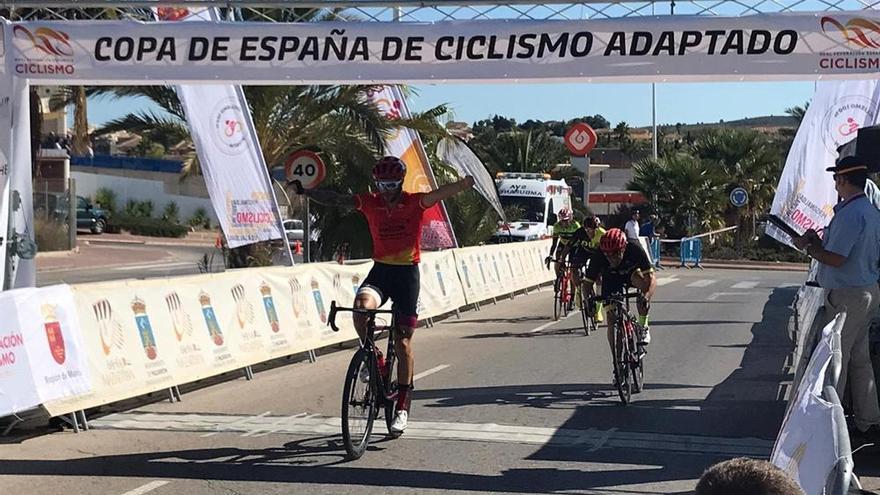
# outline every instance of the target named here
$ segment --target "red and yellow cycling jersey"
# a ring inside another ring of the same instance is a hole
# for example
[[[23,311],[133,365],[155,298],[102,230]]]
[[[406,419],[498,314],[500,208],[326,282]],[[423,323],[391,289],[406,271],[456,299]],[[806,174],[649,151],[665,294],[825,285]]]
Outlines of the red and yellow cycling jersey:
[[[420,245],[422,228],[426,209],[422,203],[423,193],[410,194],[404,191],[398,203],[390,207],[378,193],[365,193],[356,195],[356,207],[366,217],[373,243],[373,261],[394,265],[411,265],[420,263]]]

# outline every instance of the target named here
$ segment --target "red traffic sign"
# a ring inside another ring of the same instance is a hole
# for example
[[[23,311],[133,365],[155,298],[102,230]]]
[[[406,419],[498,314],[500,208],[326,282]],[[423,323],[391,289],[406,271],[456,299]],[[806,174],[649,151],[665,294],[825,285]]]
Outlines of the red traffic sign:
[[[588,125],[584,123],[576,123],[567,131],[564,138],[565,144],[572,156],[586,156],[595,146],[597,142],[597,136],[595,131]]]
[[[300,150],[290,154],[285,163],[285,173],[288,180],[299,180],[305,189],[311,189],[317,187],[324,179],[326,175],[326,169],[322,160],[316,153],[305,150]]]

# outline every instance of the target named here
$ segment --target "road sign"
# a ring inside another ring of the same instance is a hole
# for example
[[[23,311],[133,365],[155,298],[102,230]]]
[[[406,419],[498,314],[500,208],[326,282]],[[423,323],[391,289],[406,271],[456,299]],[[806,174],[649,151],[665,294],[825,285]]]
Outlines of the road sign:
[[[302,184],[303,188],[310,189],[317,187],[324,179],[326,174],[326,169],[324,164],[320,157],[315,153],[307,150],[300,150],[291,154],[287,159],[285,163],[285,173],[288,180],[299,180]]]
[[[745,206],[748,202],[748,194],[746,190],[741,187],[737,187],[731,191],[729,197],[731,204],[735,207],[740,208]]]
[[[566,132],[564,140],[567,148],[573,156],[586,156],[595,146],[597,142],[597,136],[594,130],[588,125],[584,123],[576,123]]]

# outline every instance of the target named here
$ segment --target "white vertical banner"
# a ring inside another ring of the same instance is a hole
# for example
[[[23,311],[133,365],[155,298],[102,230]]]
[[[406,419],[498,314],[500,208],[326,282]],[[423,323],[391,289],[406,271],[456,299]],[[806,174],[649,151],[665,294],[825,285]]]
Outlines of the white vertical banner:
[[[437,184],[421,139],[417,131],[399,126],[384,142],[385,154],[399,157],[407,166],[407,173],[403,186],[404,190],[411,193],[428,192],[437,188]],[[443,202],[426,210],[422,233],[421,244],[424,249],[433,250],[457,247],[457,242]],[[369,100],[377,105],[381,112],[390,120],[411,118],[402,90],[398,86],[383,86],[368,93]]]
[[[819,82],[814,96],[800,126],[788,155],[770,212],[779,217],[791,227],[801,233],[811,228],[818,230],[826,226],[833,215],[833,207],[838,201],[831,175],[825,169],[835,164],[838,147],[856,138],[858,129],[880,123],[880,85],[877,80],[855,80],[838,82]],[[782,242],[791,245],[789,236],[773,225],[768,223],[767,234]]]
[[[35,244],[35,232],[33,214],[33,181],[31,147],[30,110],[29,83],[27,79],[15,78],[13,86],[12,111],[12,157],[9,169],[13,211],[11,216],[12,228],[18,238],[18,242],[30,242]],[[28,259],[15,256],[12,268],[12,288],[34,287],[36,283],[36,257]]]
[[[240,86],[224,84],[191,86],[181,85],[175,87],[184,109],[211,201],[229,245],[233,248],[257,242],[283,238],[282,220],[266,165],[243,91]],[[156,13],[160,20],[179,21],[219,21],[215,8],[193,11],[183,8],[157,8]]]
[[[25,343],[25,337],[24,333],[17,323],[18,311],[16,305],[16,293],[21,291],[5,291],[0,294],[0,311],[6,323],[0,327],[0,417],[35,407],[41,402],[34,383]]]
[[[4,20],[0,25],[3,31],[0,37],[0,57],[4,58],[0,66],[0,237],[4,237],[4,242],[0,243],[0,255],[4,261],[0,265],[0,288],[5,289],[11,288],[11,283],[7,283],[7,275],[6,271],[8,267],[7,254],[9,243],[5,241],[9,231],[10,183],[10,177],[12,150],[12,111],[13,77],[11,67],[11,61],[7,54],[6,48],[10,46],[11,24]]]

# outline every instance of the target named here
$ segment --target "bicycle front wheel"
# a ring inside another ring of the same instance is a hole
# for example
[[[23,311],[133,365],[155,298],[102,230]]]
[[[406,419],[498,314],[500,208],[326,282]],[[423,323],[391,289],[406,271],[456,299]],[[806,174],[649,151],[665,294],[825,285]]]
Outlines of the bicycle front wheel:
[[[388,375],[382,378],[385,385],[385,391],[383,399],[385,414],[386,427],[389,435],[393,438],[399,437],[399,434],[392,432],[391,427],[396,415],[396,400],[399,390],[397,376],[397,364],[396,354],[390,344],[386,357],[386,363]]]
[[[584,295],[584,290],[580,289],[578,292],[579,301],[582,318],[583,328],[586,336],[589,336],[591,332],[593,323],[592,321],[592,317],[590,314],[592,309],[589,305],[589,301]]]
[[[562,315],[563,305],[563,300],[562,293],[557,290],[554,295],[554,313],[553,315],[554,321],[558,321]]]
[[[643,357],[639,357],[640,350],[635,351],[633,362],[631,364],[631,370],[633,385],[633,393],[639,393],[643,391],[644,385],[644,361]]]
[[[623,322],[619,320],[615,323],[613,360],[614,362],[614,374],[619,396],[624,405],[628,405],[631,400],[632,391],[630,378],[628,353],[626,347],[626,340],[624,333]]]
[[[378,401],[376,369],[375,357],[365,350],[361,349],[356,352],[351,361],[345,379],[342,403],[342,433],[344,446],[351,459],[357,459],[361,457],[367,448],[375,417],[378,411]]]

